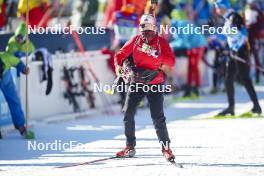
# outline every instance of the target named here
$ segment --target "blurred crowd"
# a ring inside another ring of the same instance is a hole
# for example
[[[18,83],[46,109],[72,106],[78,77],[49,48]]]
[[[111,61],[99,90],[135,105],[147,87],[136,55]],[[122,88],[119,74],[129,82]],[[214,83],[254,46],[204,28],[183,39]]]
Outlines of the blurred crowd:
[[[109,54],[112,58],[109,62],[114,71],[113,60],[114,53],[119,49],[130,39],[139,32],[138,28],[140,15],[149,12],[151,5],[150,0],[73,0],[29,0],[29,26],[45,27],[60,23],[66,26],[70,24],[78,26],[103,26],[109,28],[112,33],[112,41],[111,48],[103,48],[102,50],[105,54]],[[201,61],[214,70],[213,77],[213,84],[212,93],[219,91],[219,85],[222,81],[224,70],[224,61],[227,59],[225,54],[226,50],[226,41],[225,36],[219,34],[213,35],[206,34],[202,35],[196,34],[187,35],[185,34],[159,33],[169,41],[176,57],[183,56],[188,57],[188,73],[186,83],[184,96],[189,96],[193,93],[199,97],[199,87],[201,86],[200,69],[199,65]],[[156,7],[157,21],[158,25],[173,27],[183,27],[189,24],[199,26],[207,24],[214,27],[223,26],[224,23],[223,18],[216,14],[214,4],[215,0],[160,0],[157,9]],[[262,58],[261,50],[264,27],[264,18],[263,16],[264,6],[261,0],[229,0],[233,9],[243,16],[248,32],[249,40],[252,56],[257,67],[262,67]],[[15,31],[13,28],[13,21],[18,21],[17,24],[21,21],[25,21],[26,17],[26,0],[0,0],[0,31],[10,30]],[[215,59],[209,62],[204,58],[209,49],[215,51]],[[261,69],[256,68],[255,79],[256,83],[260,83]]]
[[[138,32],[139,19],[142,14],[149,12],[151,5],[150,0],[73,0],[29,0],[29,26],[45,27],[60,23],[66,26],[70,24],[78,26],[103,26],[108,28],[113,32],[111,48],[104,48],[103,52],[111,55],[112,59],[109,62],[114,71],[113,60],[114,53]],[[219,91],[219,84],[223,78],[226,42],[224,35],[206,35],[191,34],[193,35],[164,33],[160,32],[161,35],[169,41],[176,57],[183,56],[188,57],[188,72],[184,96],[189,96],[193,93],[199,95],[199,87],[201,86],[200,69],[199,65],[201,61],[214,70],[213,77],[213,84],[212,93]],[[183,27],[189,24],[199,26],[207,24],[214,27],[223,26],[223,18],[216,14],[214,4],[215,0],[160,0],[157,9],[156,7],[157,21],[158,25],[173,27]],[[261,0],[229,0],[233,9],[243,16],[248,30],[249,42],[251,46],[251,52],[256,66],[261,67],[262,60],[260,39],[263,38],[264,25],[263,14],[264,6]],[[21,21],[25,21],[26,17],[26,0],[0,0],[0,31],[13,30],[13,21],[18,21],[17,24]],[[208,62],[204,57],[208,50],[215,50],[215,60]],[[255,78],[256,83],[260,83],[260,77],[261,73],[260,69],[256,69]]]
[[[160,34],[169,41],[176,57],[183,56],[188,58],[188,69],[186,84],[182,87],[184,90],[184,97],[195,96],[199,96],[199,89],[202,83],[201,82],[200,63],[203,62],[213,70],[213,76],[211,93],[216,93],[225,87],[221,88],[224,79],[226,66],[225,66],[228,59],[228,48],[226,38],[225,36],[220,34],[210,35],[205,33],[204,35],[198,34],[191,34],[189,35],[181,33],[163,33],[161,29]],[[190,24],[194,26],[208,25],[211,27],[219,27],[224,25],[224,18],[216,13],[216,9],[214,5],[215,1],[205,0],[161,0],[156,10],[157,18],[157,24],[163,26],[175,27],[177,28],[184,27]],[[150,1],[145,1],[129,0],[125,1],[119,0],[111,0],[107,2],[103,19],[101,25],[106,26],[114,30],[113,44],[111,49],[115,52],[124,45],[124,43],[137,33],[137,29],[138,25],[137,20],[144,13],[149,13]],[[257,69],[263,65],[261,64],[263,55],[261,51],[264,26],[264,19],[263,14],[264,10],[263,5],[260,0],[230,0],[231,7],[243,17],[248,31],[248,37],[251,48],[250,51],[254,59],[256,67],[252,67],[255,69],[255,82],[260,83],[261,69]],[[214,51],[216,57],[207,61],[205,56],[209,51]]]

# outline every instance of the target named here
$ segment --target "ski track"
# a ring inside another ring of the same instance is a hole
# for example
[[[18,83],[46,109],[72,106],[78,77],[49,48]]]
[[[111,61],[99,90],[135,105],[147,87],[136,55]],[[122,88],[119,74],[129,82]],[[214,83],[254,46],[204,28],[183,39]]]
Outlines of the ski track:
[[[20,138],[17,132],[13,132],[5,135],[5,139],[0,141],[0,176],[63,176],[67,175],[76,176],[120,176],[178,176],[264,176],[264,118],[219,120],[208,120],[204,119],[196,120],[190,120],[193,116],[214,111],[220,110],[219,104],[225,104],[226,98],[224,94],[220,94],[215,96],[207,96],[197,101],[192,101],[190,107],[180,106],[170,106],[165,111],[168,121],[168,127],[172,143],[172,148],[176,156],[176,161],[183,164],[184,168],[180,169],[165,161],[161,154],[160,148],[150,119],[148,110],[139,110],[136,118],[137,130],[136,134],[137,138],[137,151],[136,158],[119,159],[113,159],[80,166],[65,168],[55,168],[57,167],[80,162],[85,162],[113,156],[119,150],[124,146],[124,139],[122,123],[122,115],[105,116],[86,118],[59,123],[49,124],[35,124],[34,129],[37,135],[37,142],[53,142],[57,139],[63,142],[67,142],[71,140],[83,143],[83,146],[74,148],[73,150],[57,151],[27,151],[27,141]],[[242,88],[238,88],[236,98],[239,104],[238,107],[247,107],[248,111],[251,107],[245,106],[249,100],[245,92]],[[257,89],[259,98],[264,99],[264,87],[259,86]],[[205,103],[207,107],[196,106],[192,108],[194,103],[199,104]],[[189,101],[180,102],[188,106]],[[261,104],[264,109],[264,100]],[[217,107],[213,103],[218,103]],[[208,106],[212,103],[212,107]]]

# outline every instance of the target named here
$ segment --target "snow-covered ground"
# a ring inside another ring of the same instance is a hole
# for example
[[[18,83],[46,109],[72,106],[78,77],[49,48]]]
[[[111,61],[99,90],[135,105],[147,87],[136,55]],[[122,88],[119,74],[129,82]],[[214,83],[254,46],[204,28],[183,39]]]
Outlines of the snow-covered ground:
[[[137,158],[107,160],[91,164],[67,168],[56,168],[58,167],[74,163],[91,161],[112,156],[125,145],[125,139],[123,133],[122,118],[121,114],[111,116],[107,115],[93,116],[69,121],[52,123],[49,124],[40,122],[32,127],[36,134],[36,144],[45,143],[55,143],[64,144],[73,141],[83,144],[81,146],[70,149],[62,150],[28,150],[28,142],[20,138],[17,132],[13,132],[5,135],[3,140],[0,140],[0,176],[63,176],[67,175],[76,176],[94,176],[98,175],[111,176],[161,176],[174,175],[193,176],[263,176],[264,172],[264,118],[221,120],[211,120],[205,119],[219,111],[226,106],[226,98],[224,94],[214,95],[205,96],[199,100],[193,101],[178,102],[167,107],[165,111],[168,122],[168,127],[172,143],[172,148],[176,156],[176,160],[184,165],[184,169],[180,169],[173,166],[166,162],[162,156],[160,149],[148,110],[139,110],[136,117],[137,131]],[[251,108],[248,97],[242,88],[238,88],[236,99],[238,103],[237,108],[237,112],[245,112]],[[262,99],[262,106],[264,109],[264,87],[257,87],[259,97]]]

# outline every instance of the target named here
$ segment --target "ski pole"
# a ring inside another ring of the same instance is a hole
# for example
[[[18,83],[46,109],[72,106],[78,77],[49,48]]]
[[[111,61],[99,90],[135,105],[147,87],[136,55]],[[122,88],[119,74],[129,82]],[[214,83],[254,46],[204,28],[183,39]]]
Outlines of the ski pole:
[[[117,86],[119,81],[121,77],[119,75],[114,81],[110,89],[103,91],[107,94],[112,95],[114,94],[114,90],[116,86]]]
[[[231,57],[235,60],[248,65],[249,66],[253,68],[255,68],[264,73],[264,68],[254,64],[249,63],[245,60],[238,56],[233,54],[230,54]]]
[[[27,69],[28,67],[28,60],[29,58],[28,59],[29,47],[29,36],[28,34],[29,30],[28,32],[29,18],[29,0],[27,0],[26,3],[26,64],[25,64]],[[29,113],[29,105],[28,88],[28,74],[26,74],[26,80],[25,95],[26,93],[25,98],[25,103],[26,119],[26,129],[28,129]]]

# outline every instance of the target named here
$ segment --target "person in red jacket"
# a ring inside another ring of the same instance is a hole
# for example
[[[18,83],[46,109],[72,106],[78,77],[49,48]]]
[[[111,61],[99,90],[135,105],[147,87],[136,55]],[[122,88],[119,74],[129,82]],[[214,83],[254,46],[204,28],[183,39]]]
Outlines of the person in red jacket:
[[[135,136],[135,124],[134,117],[136,112],[137,106],[142,99],[146,96],[148,100],[152,118],[158,138],[162,146],[162,152],[165,158],[170,161],[175,158],[169,146],[170,140],[166,124],[166,119],[163,110],[163,91],[155,91],[153,89],[146,91],[136,86],[141,85],[157,88],[163,86],[164,78],[165,74],[171,75],[172,69],[175,63],[175,56],[167,41],[158,35],[157,31],[156,20],[152,15],[142,15],[140,22],[140,34],[135,36],[125,44],[115,56],[115,61],[116,73],[119,77],[124,70],[122,67],[123,63],[126,62],[131,55],[133,58],[132,68],[133,72],[132,80],[130,84],[138,88],[129,90],[126,97],[124,108],[124,122],[126,141],[126,147],[115,155],[118,157],[133,157],[135,154],[136,137]]]

